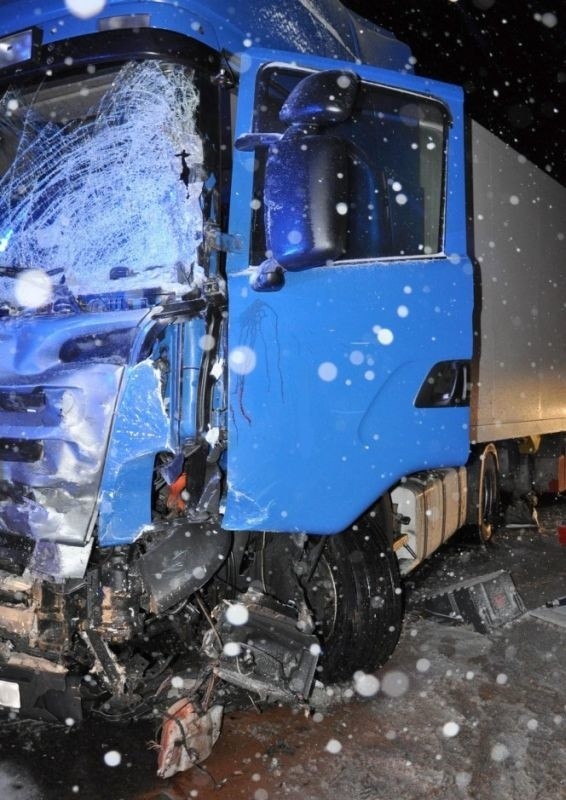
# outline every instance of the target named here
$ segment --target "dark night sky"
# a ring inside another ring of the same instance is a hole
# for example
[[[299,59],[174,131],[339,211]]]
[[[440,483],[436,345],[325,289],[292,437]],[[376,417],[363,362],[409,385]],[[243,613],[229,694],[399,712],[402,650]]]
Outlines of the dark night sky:
[[[342,0],[346,6],[390,31],[410,46],[416,59],[415,72],[462,85],[466,92],[467,112],[566,186],[566,0]]]

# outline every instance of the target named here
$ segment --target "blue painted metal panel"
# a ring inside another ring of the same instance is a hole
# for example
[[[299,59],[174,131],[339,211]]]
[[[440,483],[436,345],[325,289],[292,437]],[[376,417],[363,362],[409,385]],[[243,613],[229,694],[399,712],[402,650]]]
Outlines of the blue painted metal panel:
[[[375,82],[437,97],[449,106],[453,119],[448,146],[448,200],[444,255],[439,257],[338,264],[287,274],[283,290],[259,295],[250,288],[246,248],[229,258],[229,297],[230,399],[228,469],[229,490],[224,526],[236,529],[301,530],[317,533],[337,533],[346,527],[403,476],[420,469],[463,464],[469,451],[468,408],[416,409],[413,401],[430,368],[438,361],[472,357],[472,267],[466,255],[462,94],[456,87],[381,70],[355,66],[357,73]],[[231,232],[249,241],[254,153],[236,153],[230,223]],[[237,136],[252,129],[255,71],[270,54],[258,53],[241,82]],[[312,58],[299,62],[318,69],[339,67],[338,62]]]
[[[231,254],[229,344],[231,352],[228,479],[229,489],[225,525],[236,529],[256,527],[329,533],[340,531],[403,474],[422,468],[463,462],[468,450],[466,409],[415,409],[412,401],[431,365],[440,360],[469,358],[471,351],[472,270],[465,252],[461,94],[452,87],[404,75],[409,50],[369,24],[359,36],[352,16],[335,0],[288,3],[283,13],[276,2],[251,2],[238,9],[236,24],[224,2],[128,2],[108,0],[102,15],[84,20],[69,14],[62,0],[42,5],[41,19],[45,42],[96,32],[101,16],[149,14],[151,26],[183,32],[216,48],[238,49],[259,43],[271,49],[261,53],[250,46],[241,59],[242,82],[239,97],[239,134],[250,130],[254,101],[254,74],[261,62],[276,57],[287,63],[290,55],[277,49],[324,52],[332,61],[306,56],[300,62],[316,69],[352,65],[355,57],[397,68],[400,73],[354,66],[361,74],[383,83],[444,98],[455,118],[450,138],[446,258],[379,262],[319,268],[293,274],[280,294],[257,295],[249,287],[246,256]],[[158,376],[148,364],[127,371],[119,401],[102,483],[101,528],[104,545],[129,542],[150,519],[149,501],[154,453],[172,447],[170,422],[160,402]],[[249,242],[253,155],[237,153],[230,213],[231,231]],[[36,1],[0,2],[0,35],[39,23]],[[139,403],[143,395],[151,397],[148,410]],[[388,342],[379,331],[392,332]]]
[[[205,324],[202,318],[196,317],[186,321],[171,322],[164,333],[164,339],[157,343],[152,357],[142,362],[129,364],[126,368],[117,402],[104,465],[99,496],[99,544],[104,547],[132,543],[152,521],[151,505],[156,455],[160,453],[179,454],[181,445],[197,438],[197,412],[200,365]],[[169,365],[166,378],[156,367],[156,361],[164,348]]]
[[[206,327],[205,320],[201,317],[195,317],[182,325],[182,355],[180,381],[181,385],[181,413],[179,423],[179,439],[184,442],[196,439],[198,434],[197,429],[197,411],[199,399],[198,397],[201,367],[203,355],[203,338],[206,333]]]
[[[144,361],[128,369],[125,375],[115,415],[101,482],[99,524],[99,541],[102,546],[107,546],[131,543],[151,521],[151,506],[153,473],[156,453],[171,450],[172,444],[170,421],[161,394],[160,376],[150,361]]]
[[[0,36],[35,25],[42,25],[45,42],[97,32],[100,20],[108,17],[137,14],[150,16],[149,24],[153,27],[185,33],[217,50],[238,51],[253,45],[282,50],[323,53],[328,56],[362,60],[397,69],[411,70],[409,48],[386,31],[350,12],[337,0],[289,0],[284,5],[278,0],[248,0],[244,3],[229,3],[223,0],[107,0],[101,12],[85,19],[72,15],[63,0],[43,0],[39,11],[37,0],[0,0]]]

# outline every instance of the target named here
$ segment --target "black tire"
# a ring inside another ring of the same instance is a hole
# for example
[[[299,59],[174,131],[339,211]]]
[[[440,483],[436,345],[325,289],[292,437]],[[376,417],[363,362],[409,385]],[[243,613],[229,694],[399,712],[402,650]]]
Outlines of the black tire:
[[[315,631],[321,643],[320,676],[324,681],[340,681],[350,679],[356,670],[372,672],[385,663],[392,653],[398,641],[403,617],[403,601],[397,560],[390,544],[387,521],[391,518],[381,502],[376,509],[343,533],[325,538],[310,536],[305,545],[300,580],[306,601],[315,621]],[[264,574],[279,575],[278,597],[283,600],[285,592],[281,589],[281,560],[278,569],[270,569],[269,546],[264,550]]]
[[[495,444],[488,444],[483,449],[481,453],[468,468],[468,523],[475,528],[481,542],[485,543],[490,541],[501,520],[501,495],[498,456]]]

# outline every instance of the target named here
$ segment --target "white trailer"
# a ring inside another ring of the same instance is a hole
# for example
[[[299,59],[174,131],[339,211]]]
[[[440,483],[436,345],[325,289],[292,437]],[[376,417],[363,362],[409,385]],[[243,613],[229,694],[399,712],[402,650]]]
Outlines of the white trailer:
[[[479,291],[476,300],[476,350],[471,398],[471,439],[478,443],[535,436],[566,431],[566,332],[565,328],[566,294],[562,286],[566,273],[566,189],[480,125],[471,123],[471,151],[473,254],[477,262]]]
[[[468,209],[470,249],[475,265],[474,351],[469,389],[471,412],[470,437],[472,455],[466,468],[431,471],[408,477],[391,492],[393,506],[401,517],[397,553],[404,575],[415,568],[466,522],[476,525],[482,540],[490,539],[495,524],[504,519],[521,524],[535,524],[536,492],[566,492],[566,294],[563,283],[566,272],[566,188],[477,123],[469,123]]]

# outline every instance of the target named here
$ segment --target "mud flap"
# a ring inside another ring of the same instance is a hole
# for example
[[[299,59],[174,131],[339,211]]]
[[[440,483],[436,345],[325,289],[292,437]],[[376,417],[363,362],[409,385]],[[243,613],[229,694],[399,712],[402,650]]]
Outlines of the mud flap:
[[[207,759],[220,733],[223,710],[222,706],[216,704],[206,712],[199,714],[192,702],[184,697],[172,705],[165,714],[159,746],[158,765],[157,773],[159,777],[168,778],[179,772],[185,771]]]

